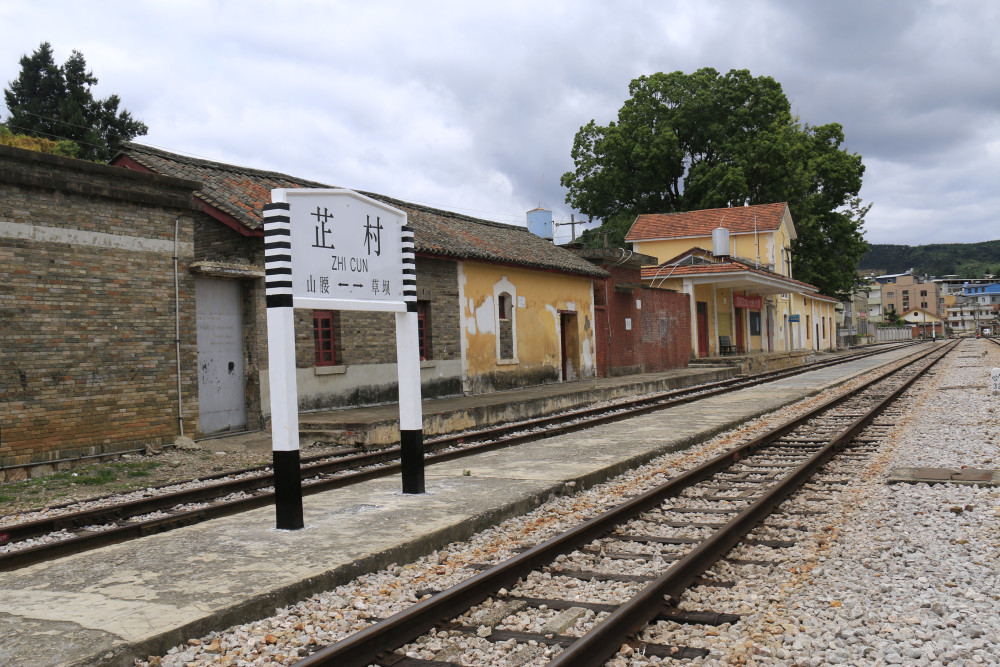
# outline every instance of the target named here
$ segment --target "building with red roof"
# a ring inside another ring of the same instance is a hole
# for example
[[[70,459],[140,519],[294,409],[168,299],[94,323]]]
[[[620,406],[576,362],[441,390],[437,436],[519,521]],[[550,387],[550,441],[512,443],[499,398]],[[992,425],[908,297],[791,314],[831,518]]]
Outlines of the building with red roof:
[[[791,243],[797,236],[787,203],[700,210],[680,213],[639,215],[626,236],[637,252],[656,257],[660,264],[642,269],[642,282],[654,288],[669,289],[689,295],[691,304],[691,336],[694,356],[756,352],[792,352],[802,350],[828,350],[836,347],[835,312],[838,299],[820,294],[816,286],[792,278]]]

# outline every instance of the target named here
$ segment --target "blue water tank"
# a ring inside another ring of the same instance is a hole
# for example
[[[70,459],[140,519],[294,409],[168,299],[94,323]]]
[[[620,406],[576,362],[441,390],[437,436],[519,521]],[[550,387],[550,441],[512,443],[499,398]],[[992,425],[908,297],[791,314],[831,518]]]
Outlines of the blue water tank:
[[[527,212],[527,226],[529,231],[540,237],[551,241],[554,238],[553,233],[553,221],[552,212],[541,208],[537,208]]]

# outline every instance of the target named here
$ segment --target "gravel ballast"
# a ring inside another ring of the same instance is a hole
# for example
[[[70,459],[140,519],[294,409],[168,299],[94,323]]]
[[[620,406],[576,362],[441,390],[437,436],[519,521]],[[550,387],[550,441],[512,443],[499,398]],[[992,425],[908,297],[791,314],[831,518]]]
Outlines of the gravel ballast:
[[[716,627],[659,623],[647,629],[642,639],[708,649],[709,655],[685,664],[747,665],[1000,664],[1000,568],[996,557],[1000,544],[1000,490],[991,487],[885,483],[892,469],[902,467],[997,468],[1000,434],[989,384],[990,368],[1000,366],[1000,347],[986,341],[966,341],[911,391],[906,415],[871,458],[830,466],[830,479],[850,479],[850,484],[818,485],[786,502],[788,509],[822,514],[778,514],[758,531],[769,538],[797,541],[790,549],[738,546],[731,558],[771,561],[771,566],[720,563],[710,575],[735,582],[733,588],[693,588],[681,601],[682,608],[741,614],[740,622]],[[555,498],[529,514],[509,521],[412,563],[397,565],[277,611],[275,616],[194,639],[137,665],[242,665],[291,664],[306,654],[415,603],[418,591],[446,588],[476,573],[466,565],[498,562],[519,548],[531,546],[608,506],[663,480],[823,398],[815,397],[716,437],[702,446],[669,455],[578,495]],[[439,633],[410,645],[415,658],[448,652],[447,660],[470,665],[544,665],[555,652],[543,646],[514,647]],[[518,593],[572,599],[583,584],[562,577],[537,576],[523,583]],[[538,631],[539,617],[516,612],[497,622],[500,629]],[[614,665],[672,664],[670,660],[625,653],[609,662]],[[582,615],[562,633],[577,634],[602,618],[592,613]],[[609,601],[629,585],[604,583]],[[499,602],[490,600],[471,615],[486,613]]]

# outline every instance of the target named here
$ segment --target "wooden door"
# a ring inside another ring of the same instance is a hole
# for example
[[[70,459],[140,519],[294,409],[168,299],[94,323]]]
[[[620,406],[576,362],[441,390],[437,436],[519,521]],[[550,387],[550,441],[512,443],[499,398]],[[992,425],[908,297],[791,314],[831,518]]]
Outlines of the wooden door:
[[[702,357],[707,357],[709,353],[708,316],[708,306],[707,302],[696,302],[697,326],[697,346],[698,344],[697,356]]]

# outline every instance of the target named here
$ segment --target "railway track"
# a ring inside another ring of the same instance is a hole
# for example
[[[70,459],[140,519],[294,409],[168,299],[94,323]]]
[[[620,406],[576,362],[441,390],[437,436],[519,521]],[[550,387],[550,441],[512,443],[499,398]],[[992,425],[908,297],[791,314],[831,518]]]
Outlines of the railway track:
[[[766,433],[507,560],[490,566],[449,590],[435,592],[418,603],[296,663],[299,667],[372,665],[402,667],[453,667],[464,663],[463,650],[486,641],[503,649],[503,660],[518,664],[550,657],[549,665],[581,667],[602,665],[621,651],[676,658],[704,656],[698,649],[636,641],[635,636],[647,624],[659,620],[699,623],[732,623],[737,617],[679,610],[675,605],[684,591],[693,584],[725,586],[727,582],[704,579],[709,570],[737,544],[753,542],[747,536],[838,453],[859,457],[898,420],[889,407],[906,389],[956,345],[952,343],[935,348],[907,363]],[[556,579],[577,581],[572,597],[544,596],[545,583]],[[504,618],[539,615],[535,633],[505,629]],[[779,548],[791,545],[765,540],[760,544]]]
[[[148,496],[115,504],[105,497],[50,508],[46,518],[0,527],[0,547],[10,545],[0,556],[0,570],[11,570],[40,562],[273,504],[274,500],[270,466],[262,466],[200,478],[212,484],[172,491],[176,483],[152,490]],[[594,408],[571,411],[537,419],[426,440],[427,464],[458,458],[625,419],[792,376],[884,352],[880,349],[816,364],[699,385]],[[388,448],[333,457],[329,455],[303,458],[303,494],[308,495],[399,472],[399,447]],[[83,505],[86,509],[70,512],[71,507]]]

